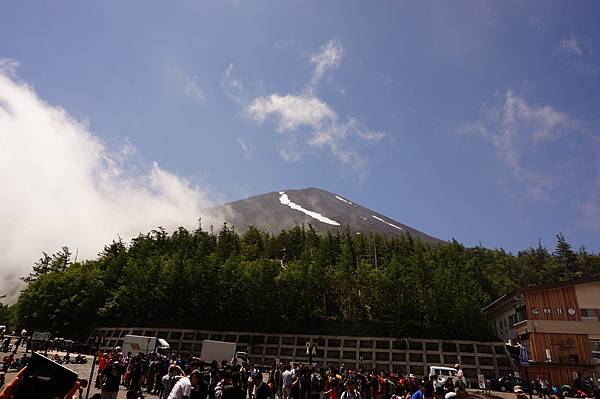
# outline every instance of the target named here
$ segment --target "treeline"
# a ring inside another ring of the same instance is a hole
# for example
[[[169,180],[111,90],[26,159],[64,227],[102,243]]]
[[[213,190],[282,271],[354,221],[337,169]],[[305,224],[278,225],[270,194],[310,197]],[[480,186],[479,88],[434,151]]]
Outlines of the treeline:
[[[600,256],[587,253],[583,248],[574,253],[562,235],[557,236],[556,249],[551,253],[540,245],[512,255],[501,249],[467,248],[455,241],[431,248],[407,236],[392,238],[375,235],[354,234],[349,231],[333,234],[319,235],[310,227],[300,227],[274,235],[252,228],[240,235],[226,225],[217,233],[180,228],[171,234],[161,228],[135,238],[128,244],[118,241],[106,246],[94,261],[74,262],[68,247],[53,255],[44,254],[35,265],[17,302],[10,310],[15,324],[28,329],[47,330],[64,337],[85,338],[95,326],[147,326],[350,335],[372,335],[477,339],[492,339],[492,331],[482,309],[494,299],[518,287],[600,274]]]

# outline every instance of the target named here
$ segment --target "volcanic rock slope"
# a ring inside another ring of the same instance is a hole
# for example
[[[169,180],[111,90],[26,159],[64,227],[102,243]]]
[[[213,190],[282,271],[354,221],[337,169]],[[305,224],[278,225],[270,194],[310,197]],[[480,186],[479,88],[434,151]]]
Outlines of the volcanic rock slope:
[[[377,233],[387,236],[396,236],[409,233],[413,238],[417,238],[428,244],[439,244],[443,241],[355,203],[350,200],[330,192],[315,188],[307,188],[298,190],[287,190],[263,194],[212,208],[208,210],[210,214],[224,215],[225,221],[237,231],[242,232],[252,225],[264,231],[275,233],[303,225],[308,227],[309,223],[316,231],[321,233],[329,231],[333,232],[342,231],[348,228],[356,234],[364,234]]]

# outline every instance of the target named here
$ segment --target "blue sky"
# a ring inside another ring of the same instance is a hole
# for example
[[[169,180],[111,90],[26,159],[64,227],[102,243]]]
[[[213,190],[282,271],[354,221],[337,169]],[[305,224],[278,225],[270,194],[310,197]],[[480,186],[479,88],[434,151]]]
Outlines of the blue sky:
[[[562,232],[573,246],[599,251],[600,209],[600,5],[596,2],[401,2],[313,1],[291,2],[238,0],[203,2],[65,2],[5,2],[0,18],[0,57],[14,80],[35,90],[36,96],[51,106],[63,108],[113,154],[126,150],[128,175],[157,165],[220,202],[287,188],[321,187],[437,237],[516,251],[541,242],[552,249],[555,234]]]

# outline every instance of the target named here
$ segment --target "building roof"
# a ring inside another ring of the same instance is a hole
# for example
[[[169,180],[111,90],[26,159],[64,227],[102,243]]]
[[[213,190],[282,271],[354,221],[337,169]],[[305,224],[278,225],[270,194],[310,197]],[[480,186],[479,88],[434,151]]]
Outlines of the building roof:
[[[539,291],[542,290],[559,288],[578,285],[594,282],[600,282],[600,276],[593,276],[595,277],[590,277],[566,280],[564,281],[522,288],[518,288],[498,298],[482,309],[487,313],[491,312],[500,305],[520,294]]]

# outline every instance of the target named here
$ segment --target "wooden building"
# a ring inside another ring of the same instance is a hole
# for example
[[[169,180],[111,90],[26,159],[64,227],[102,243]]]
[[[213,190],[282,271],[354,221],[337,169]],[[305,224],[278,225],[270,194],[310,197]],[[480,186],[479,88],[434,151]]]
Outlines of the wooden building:
[[[600,360],[600,279],[580,279],[548,285],[520,289],[500,298],[484,309],[492,321],[497,335],[510,345],[524,344],[528,349],[530,364],[528,370],[530,379],[544,377],[554,384],[571,384],[576,377],[599,376],[598,364]]]

